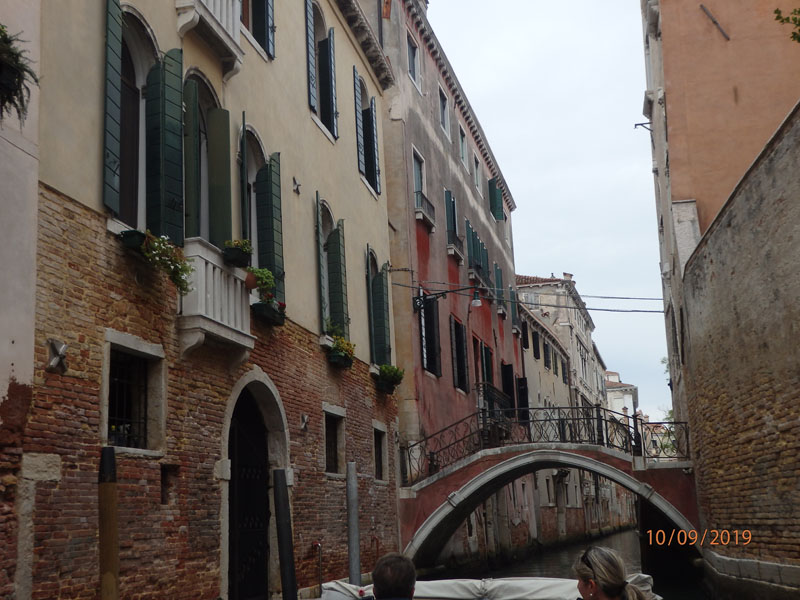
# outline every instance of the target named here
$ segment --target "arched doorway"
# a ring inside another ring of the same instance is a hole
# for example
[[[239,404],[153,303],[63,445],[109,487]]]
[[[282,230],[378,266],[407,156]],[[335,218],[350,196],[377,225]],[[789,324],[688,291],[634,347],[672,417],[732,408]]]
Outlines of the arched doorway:
[[[231,420],[228,444],[228,453],[231,463],[231,477],[229,486],[229,600],[264,600],[268,599],[269,527],[270,518],[268,434],[262,414],[253,395],[246,387],[239,396]]]

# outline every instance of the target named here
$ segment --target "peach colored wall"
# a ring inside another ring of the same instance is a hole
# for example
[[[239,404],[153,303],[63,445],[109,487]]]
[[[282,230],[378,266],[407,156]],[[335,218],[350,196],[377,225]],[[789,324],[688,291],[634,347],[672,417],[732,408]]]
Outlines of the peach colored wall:
[[[738,181],[800,97],[800,45],[790,40],[791,27],[775,22],[773,11],[778,5],[787,13],[793,4],[774,0],[710,0],[704,3],[731,39],[727,41],[694,0],[661,0],[661,23],[668,130],[672,201],[696,198],[701,235],[707,229]]]

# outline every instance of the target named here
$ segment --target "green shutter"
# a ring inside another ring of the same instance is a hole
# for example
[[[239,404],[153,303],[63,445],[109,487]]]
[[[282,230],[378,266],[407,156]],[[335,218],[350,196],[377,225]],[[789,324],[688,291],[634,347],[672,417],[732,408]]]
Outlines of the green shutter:
[[[173,48],[165,54],[163,60],[152,67],[147,77],[146,122],[146,226],[155,235],[167,235],[176,245],[183,245],[184,232],[183,179],[183,150],[182,129],[183,107],[182,82],[182,50]]]
[[[354,84],[355,114],[358,169],[361,174],[366,174],[365,159],[365,142],[363,118],[361,106],[362,102],[360,81],[356,67],[353,66]]]
[[[456,336],[456,323],[452,313],[449,317],[452,364],[453,382],[454,387],[459,388],[459,365],[458,348]]]
[[[269,268],[275,277],[275,297],[281,302],[285,301],[285,280],[283,256],[281,195],[280,182],[280,153],[275,153],[270,158],[269,164],[261,168],[257,173],[255,186],[258,241],[258,263],[260,267]]]
[[[344,225],[343,220],[339,220],[335,229],[329,234],[326,245],[327,249],[328,282],[329,288],[330,316],[332,323],[340,328],[345,338],[349,339],[349,326],[346,269]]]
[[[121,93],[122,20],[119,0],[108,0],[106,7],[106,45],[105,90],[103,197],[104,204],[117,215],[120,209],[119,184],[120,176]]]
[[[462,380],[464,384],[463,391],[468,392],[470,387],[469,380],[469,363],[467,335],[466,325],[458,324],[457,323],[462,346],[463,366],[464,373],[463,374]]]
[[[504,304],[504,289],[503,284],[502,269],[495,262],[495,284],[497,296],[500,302]]]
[[[495,177],[490,179],[488,183],[489,189],[490,210],[495,219],[498,221],[504,220],[503,201],[501,188],[497,185],[498,183],[497,178]]]
[[[314,31],[314,20],[312,0],[305,0],[306,26],[306,32],[307,68],[308,90],[308,103],[312,111],[318,114],[317,84],[316,77],[316,51]]]
[[[387,261],[382,267],[379,273],[371,281],[375,340],[375,363],[380,364],[391,364],[391,344],[389,314],[388,270],[389,266]]]
[[[257,0],[251,2],[253,17],[253,36],[266,53],[270,59],[275,57],[274,22],[274,0]],[[312,37],[313,35],[313,26],[312,28]]]
[[[209,206],[209,241],[219,248],[223,247],[225,241],[232,237],[231,199],[230,131],[229,111],[219,108],[210,108],[208,112],[208,184]]]
[[[440,334],[439,319],[439,315],[438,298],[431,303],[433,308],[432,313],[432,327],[434,338],[435,347],[433,371],[435,375],[440,376],[442,374]]]
[[[509,286],[509,296],[511,307],[512,325],[519,326],[519,321],[517,303],[517,297],[516,292],[513,287]]]
[[[320,105],[320,118],[334,137],[338,139],[338,122],[336,92],[335,61],[334,30],[330,28],[326,39],[319,42],[318,46],[320,65],[319,99]]]
[[[376,335],[375,328],[375,315],[373,309],[373,289],[372,285],[373,279],[370,270],[371,249],[368,243],[366,250],[366,259],[365,264],[367,296],[368,323],[369,327],[370,355],[370,362],[377,365],[375,337]]]
[[[465,235],[467,246],[468,260],[468,264],[471,268],[473,265],[473,256],[472,233],[472,229],[469,220],[465,219]]]
[[[445,194],[446,222],[447,231],[455,232],[455,215],[453,198],[451,190],[445,190],[444,194]]]
[[[187,79],[184,85],[184,149],[185,213],[186,237],[196,237],[200,235],[200,111],[199,106],[198,83],[192,79]]]
[[[320,199],[319,193],[317,190],[315,207],[316,211],[316,230],[318,262],[319,291],[320,307],[321,331],[328,334],[327,321],[329,317],[328,295],[327,260],[325,250],[325,245],[326,241],[324,237],[322,215],[322,203]]]
[[[335,63],[334,29],[330,28],[328,34],[327,43],[328,41],[328,63],[329,73],[331,117],[331,132],[334,138],[338,138],[338,118],[336,88]]]
[[[241,223],[241,239],[248,239],[251,237],[249,224],[250,212],[250,200],[248,192],[247,151],[246,118],[244,110],[242,116],[242,126],[240,142],[240,201]]]
[[[370,100],[370,109],[372,138],[372,148],[374,156],[373,163],[373,171],[372,173],[374,181],[374,189],[377,194],[381,193],[379,158],[378,139],[377,116],[376,102],[374,96]]]

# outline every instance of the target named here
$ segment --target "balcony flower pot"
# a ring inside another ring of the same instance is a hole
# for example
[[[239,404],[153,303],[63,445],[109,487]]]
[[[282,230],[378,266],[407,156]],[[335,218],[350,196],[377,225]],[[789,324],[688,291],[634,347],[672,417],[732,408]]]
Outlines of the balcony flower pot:
[[[338,368],[350,368],[353,363],[353,357],[344,352],[337,351],[331,350],[328,354],[328,361],[334,366]]]
[[[136,230],[126,230],[118,233],[124,247],[135,250],[141,251],[146,237],[146,233]]]
[[[380,391],[391,395],[394,392],[395,388],[402,380],[404,376],[404,370],[390,364],[382,364],[378,369],[378,373],[376,379],[376,388]]]
[[[237,267],[244,268],[250,265],[251,254],[238,247],[225,247],[223,250],[223,259],[226,264]]]
[[[252,307],[254,315],[258,318],[273,326],[282,326],[285,322],[285,312],[278,306],[271,302],[262,302],[253,303]]]
[[[394,393],[396,385],[380,377],[375,380],[376,388],[377,390],[386,394],[390,395]]]
[[[30,85],[38,85],[38,78],[31,66],[31,62],[26,55],[28,51],[21,46],[25,43],[20,37],[21,34],[10,34],[5,26],[0,23],[0,122],[2,122],[5,114],[14,111],[21,122],[26,118],[30,93]]]

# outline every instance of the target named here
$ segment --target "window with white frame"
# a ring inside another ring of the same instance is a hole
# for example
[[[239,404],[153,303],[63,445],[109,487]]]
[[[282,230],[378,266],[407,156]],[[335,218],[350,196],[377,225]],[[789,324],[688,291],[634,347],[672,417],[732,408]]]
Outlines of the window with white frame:
[[[439,118],[441,127],[449,137],[450,133],[448,102],[448,98],[446,92],[439,86]]]
[[[466,134],[463,128],[459,124],[459,153],[460,159],[464,165],[468,167],[467,156],[467,147]]]
[[[477,155],[473,153],[473,179],[475,187],[481,192],[481,184],[482,180],[481,171],[481,166],[480,161]]]
[[[418,46],[410,33],[407,36],[408,73],[412,80],[419,86],[419,51]]]

